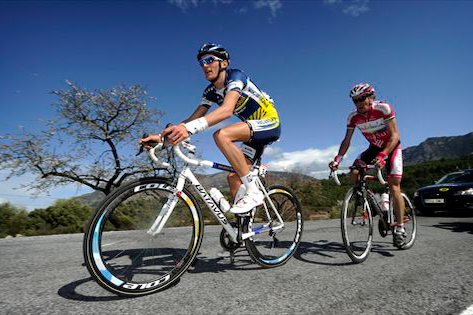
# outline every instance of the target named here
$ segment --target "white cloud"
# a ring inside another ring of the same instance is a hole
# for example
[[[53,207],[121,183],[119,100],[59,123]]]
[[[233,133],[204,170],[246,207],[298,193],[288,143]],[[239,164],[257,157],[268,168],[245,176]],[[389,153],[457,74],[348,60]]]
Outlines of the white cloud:
[[[249,2],[245,1],[221,0],[168,0],[168,4],[169,3],[178,7],[182,10],[186,11],[190,8],[195,8],[201,5],[208,3],[212,3],[215,5],[225,4],[226,5],[234,3],[240,6],[236,11],[241,14],[248,12],[248,6],[247,6]],[[265,8],[269,9],[273,18],[276,17],[277,13],[282,7],[282,0],[256,0],[252,1],[253,5],[253,8],[258,9]]]
[[[237,13],[242,14],[244,14],[248,12],[248,8],[245,6],[246,7],[242,7],[237,10]]]
[[[331,5],[335,4],[340,3],[343,1],[341,0],[324,0],[324,4]]]
[[[279,147],[278,147],[269,146],[265,148],[264,153],[265,156],[270,156],[279,154],[283,152],[283,149]]]
[[[342,8],[343,13],[356,17],[360,15],[369,11],[369,9],[368,4],[370,0],[324,0],[324,4],[326,5],[340,7]]]
[[[268,162],[269,170],[278,171],[287,171],[289,172],[294,171],[318,178],[327,178],[329,174],[329,170],[328,165],[333,158],[338,153],[339,145],[334,145],[324,149],[310,148],[305,150],[289,152],[281,152],[282,150],[278,148],[274,148],[272,153],[271,149],[269,152],[265,151],[266,156],[270,155],[271,156],[275,155],[278,156],[272,159],[270,158]],[[348,153],[341,167],[348,166],[351,161]],[[277,155],[273,153],[277,151]],[[269,146],[266,150],[270,148]]]
[[[272,17],[276,17],[278,11],[282,8],[282,4],[281,0],[258,0],[254,2],[254,7],[258,9],[265,7],[267,7],[270,9],[272,16]]]
[[[346,14],[347,14],[351,15],[355,17],[360,15],[361,14],[366,12],[369,11],[368,4],[369,0],[354,0],[354,1],[342,11]]]
[[[168,0],[168,2],[174,5],[175,5],[185,11],[186,10],[190,7],[188,6],[192,6],[196,7],[198,5],[199,1],[200,0]]]
[[[215,5],[222,4],[229,4],[233,2],[232,0],[208,0],[210,1],[204,0],[168,0],[168,3],[175,5],[185,11],[190,7],[196,7],[201,4],[203,4],[207,2],[211,2]]]

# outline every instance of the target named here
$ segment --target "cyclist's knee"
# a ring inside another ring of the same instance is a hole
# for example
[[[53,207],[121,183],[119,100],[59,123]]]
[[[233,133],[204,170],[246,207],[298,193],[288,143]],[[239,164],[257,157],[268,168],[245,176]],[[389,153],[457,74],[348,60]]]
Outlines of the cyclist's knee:
[[[240,180],[238,175],[235,173],[229,173],[228,172],[227,177],[228,182],[233,182],[238,181]]]
[[[389,176],[388,179],[388,184],[390,188],[391,189],[396,190],[400,190],[401,179],[402,178],[398,177]]]
[[[220,135],[220,131],[222,130],[218,130],[213,133],[213,137],[215,142],[218,143],[221,136]]]
[[[349,176],[350,174],[350,178],[353,183],[357,183],[355,182],[357,181],[359,176],[359,172],[355,170],[351,170]]]
[[[216,143],[221,143],[227,141],[232,141],[231,136],[229,132],[223,128],[224,129],[220,129],[215,132],[214,131],[213,137]]]

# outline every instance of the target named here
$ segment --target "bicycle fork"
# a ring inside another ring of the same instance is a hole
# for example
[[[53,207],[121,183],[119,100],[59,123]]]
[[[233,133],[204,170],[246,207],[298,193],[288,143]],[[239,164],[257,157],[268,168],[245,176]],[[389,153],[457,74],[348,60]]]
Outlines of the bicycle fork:
[[[361,191],[356,191],[354,192],[355,196],[355,204],[352,211],[351,216],[351,224],[354,225],[365,225],[367,221],[369,221],[367,206],[368,208],[368,201],[367,199]],[[357,212],[359,206],[363,212],[361,216],[357,216]],[[362,221],[360,218],[362,217]]]
[[[185,182],[185,177],[180,176],[177,183],[176,188],[176,192],[169,193],[168,198],[166,202],[163,206],[155,221],[147,232],[148,235],[154,236],[162,231],[168,219],[172,213],[178,201],[178,195],[182,190],[184,186]]]

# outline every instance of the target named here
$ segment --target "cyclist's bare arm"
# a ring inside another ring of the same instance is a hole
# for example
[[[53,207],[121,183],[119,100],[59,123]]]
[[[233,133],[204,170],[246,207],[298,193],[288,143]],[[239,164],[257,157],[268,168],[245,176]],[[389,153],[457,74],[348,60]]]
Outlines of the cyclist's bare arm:
[[[232,116],[235,107],[238,99],[240,95],[240,93],[236,91],[231,91],[227,93],[221,106],[207,115],[204,116],[208,126],[212,126]],[[184,123],[182,123],[176,126],[172,126],[165,129],[162,134],[167,135],[172,145],[176,145],[178,144],[188,137],[189,137],[189,133]]]
[[[342,158],[345,154],[349,148],[352,136],[353,136],[354,130],[353,128],[347,128],[345,136],[340,146],[339,151],[337,155],[332,162],[329,163],[329,166],[332,171],[336,171],[337,170]]]
[[[238,100],[240,96],[240,92],[236,91],[231,91],[227,93],[221,106],[207,115],[205,117],[209,125],[212,126],[226,119],[230,118],[233,114],[234,109]]]
[[[199,105],[189,118],[186,119],[181,122],[184,123],[202,117],[207,113],[208,109],[208,108],[202,105]],[[162,133],[164,133],[164,129],[163,132],[158,134],[152,134],[147,137],[140,139],[140,144],[142,144],[149,141],[162,142]]]
[[[347,128],[345,137],[344,138],[340,146],[339,150],[338,155],[343,156],[345,155],[348,150],[349,147],[351,142],[351,139],[353,135],[355,129],[353,128]]]
[[[190,117],[182,121],[182,123],[186,123],[195,119],[205,116],[209,108],[205,106],[201,105],[199,105],[194,112]]]

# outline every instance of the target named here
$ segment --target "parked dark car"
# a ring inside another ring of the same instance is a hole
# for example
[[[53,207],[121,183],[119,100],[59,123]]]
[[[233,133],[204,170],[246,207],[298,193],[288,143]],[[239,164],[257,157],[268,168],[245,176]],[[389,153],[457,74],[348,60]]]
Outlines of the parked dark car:
[[[439,180],[433,185],[420,188],[414,194],[414,203],[416,207],[421,213],[426,215],[431,214],[436,210],[451,211],[468,211],[473,214],[473,169],[463,170],[464,171],[453,172],[446,175]]]

